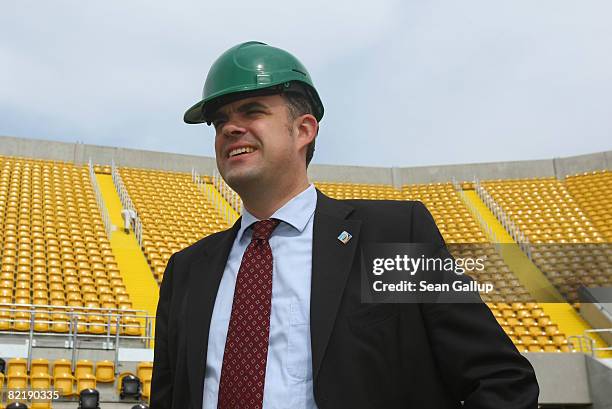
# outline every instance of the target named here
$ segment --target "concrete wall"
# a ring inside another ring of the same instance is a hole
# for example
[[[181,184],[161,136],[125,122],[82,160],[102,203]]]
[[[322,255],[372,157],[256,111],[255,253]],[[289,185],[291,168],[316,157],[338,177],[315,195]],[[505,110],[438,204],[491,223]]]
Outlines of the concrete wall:
[[[475,177],[481,180],[488,179],[508,179],[542,177],[548,177],[555,176],[554,167],[551,160],[533,160],[529,161],[499,162],[436,166],[414,167],[400,168],[400,175],[401,184],[446,182],[450,181],[454,178],[458,181],[472,181]]]
[[[76,152],[77,148],[77,144],[73,143],[12,137],[6,136],[0,136],[0,154],[10,156],[24,156],[42,159],[55,160],[70,162],[76,161],[77,157]]]
[[[189,172],[194,168],[201,174],[212,174],[216,166],[214,158],[199,156],[140,150],[134,149],[52,141],[0,136],[0,154],[10,156],[18,156],[78,163],[87,163],[90,157],[96,164],[110,164],[113,157],[117,165],[144,168]]]
[[[580,314],[588,323],[593,329],[607,329],[612,328],[612,321],[610,312],[612,312],[612,303],[602,303],[590,301],[581,301],[580,306]],[[601,332],[598,334],[608,345],[612,345],[612,331],[608,332]]]
[[[308,174],[310,179],[316,181],[329,181],[362,183],[381,184],[393,184],[393,173],[392,168],[366,167],[364,166],[348,166],[326,165],[311,164],[308,169]]]
[[[612,394],[610,391],[612,384],[612,370],[611,368],[596,360],[592,359],[586,359],[586,365],[589,379],[591,399],[593,404],[593,409],[612,409]]]
[[[598,153],[562,158],[557,158],[553,159],[556,172],[559,178],[563,178],[568,175],[570,175],[604,169],[610,169],[612,165],[612,151],[607,151]]]
[[[531,363],[535,370],[540,389],[539,404],[588,404],[592,403],[587,374],[586,361],[587,357],[583,354],[539,353],[526,353],[524,354]]]
[[[612,168],[612,151],[556,159],[521,161],[396,168],[312,164],[309,168],[310,180],[365,183],[390,184],[398,187],[403,184],[416,183],[449,182],[454,178],[459,181],[471,181],[476,177],[480,179],[506,179],[556,176],[562,178],[569,174],[574,174]],[[214,158],[114,147],[0,136],[0,154],[66,161],[85,164],[91,157],[95,163],[109,164],[113,158],[118,165],[125,166],[189,172],[194,168],[201,174],[211,174],[216,167]]]

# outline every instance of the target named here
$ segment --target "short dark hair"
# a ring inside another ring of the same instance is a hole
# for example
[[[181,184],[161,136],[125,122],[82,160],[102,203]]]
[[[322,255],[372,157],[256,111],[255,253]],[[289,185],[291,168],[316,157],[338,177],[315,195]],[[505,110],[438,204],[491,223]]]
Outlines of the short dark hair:
[[[301,93],[297,92],[284,92],[282,95],[286,103],[289,113],[289,120],[292,121],[302,115],[309,114],[314,115],[314,111],[312,101],[308,97]],[[306,166],[308,166],[314,154],[316,137],[307,147],[306,156]]]

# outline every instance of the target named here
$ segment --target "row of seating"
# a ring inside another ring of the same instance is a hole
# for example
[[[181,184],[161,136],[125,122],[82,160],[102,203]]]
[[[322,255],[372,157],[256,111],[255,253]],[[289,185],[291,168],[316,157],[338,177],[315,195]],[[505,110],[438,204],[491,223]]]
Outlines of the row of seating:
[[[131,304],[104,228],[87,167],[71,163],[2,156],[0,163],[0,304],[44,305],[115,309],[130,309]],[[8,316],[5,312],[0,313],[0,329],[24,330],[29,324],[14,315]],[[14,326],[8,322],[16,318],[18,322]]]
[[[388,200],[404,200],[401,192],[390,185],[380,184],[346,183],[324,182],[314,182],[315,186],[322,192],[327,195],[339,199],[365,199]]]
[[[481,183],[526,236],[532,245],[532,260],[550,281],[569,302],[576,303],[578,299],[578,287],[583,284],[591,284],[606,285],[612,282],[612,273],[606,270],[611,265],[612,257],[603,254],[603,266],[592,262],[593,250],[607,246],[606,239],[584,213],[562,182],[554,178],[489,181]],[[578,250],[579,246],[590,245],[589,249]],[[551,247],[553,251],[544,251]],[[567,253],[571,251],[573,255]]]
[[[568,342],[566,336],[560,331],[558,327],[543,310],[537,303],[531,302],[522,303],[520,302],[512,303],[487,303],[490,309],[498,322],[513,341],[517,348],[523,352],[571,352],[571,347]]]
[[[12,307],[0,306],[0,330],[7,331],[29,332],[31,327],[37,332],[67,333],[75,331],[80,334],[104,335],[106,334],[115,335],[119,327],[119,335],[138,336],[142,335],[144,326],[137,317],[130,316],[104,315],[102,310],[98,314],[89,312],[86,314],[68,310],[52,310],[38,309],[32,314],[30,307]]]
[[[73,370],[71,361],[66,359],[57,359],[52,361],[42,358],[36,358],[31,360],[30,369],[27,369],[27,360],[23,358],[11,358],[5,361],[6,367],[3,373],[7,376],[19,374],[25,374],[31,376],[42,374],[50,375],[54,377],[60,375],[69,375],[77,378],[83,375],[94,375],[98,382],[114,382],[116,379],[114,362],[107,360],[103,360],[95,362],[86,359],[76,360]],[[138,363],[136,373],[139,378],[143,379],[151,376],[153,364],[148,361],[143,361]]]
[[[531,243],[601,243],[605,240],[578,205],[562,183],[555,178],[538,178],[531,179],[483,181],[482,185],[504,211],[529,239]]]
[[[6,373],[0,372],[0,388],[5,387],[9,390],[20,390],[28,389],[49,390],[53,387],[63,397],[69,397],[77,394],[86,389],[96,389],[97,383],[112,383],[116,381],[118,393],[121,393],[122,378],[133,374],[129,372],[124,372],[116,376],[114,363],[110,361],[99,361],[95,363],[88,360],[77,360],[73,371],[71,361],[64,359],[55,360],[51,365],[47,359],[33,359],[29,371],[27,371],[27,360],[20,358],[8,359]],[[149,397],[153,367],[152,362],[140,362],[137,366],[135,375],[142,384],[142,393],[143,397]],[[36,409],[51,409],[51,400],[32,400],[32,407]]]
[[[143,225],[143,235],[142,248],[153,273],[159,283],[162,279],[164,270],[170,256],[175,252],[195,242],[208,234],[227,228],[227,224],[214,205],[198,187],[193,183],[191,174],[180,172],[171,172],[121,167],[119,172]],[[210,182],[209,177],[203,180]]]
[[[454,186],[450,183],[434,183],[430,184],[403,185],[402,190],[403,196],[405,200],[417,200],[423,202],[434,218],[436,224],[442,235],[447,243],[487,243],[488,240],[478,223],[471,214],[455,190]]]
[[[612,171],[607,170],[592,172],[569,176],[566,178],[564,183],[570,193],[601,234],[607,239],[607,242],[612,242],[612,199]]]
[[[6,208],[11,212],[0,227],[0,246],[3,263],[0,281],[0,302],[42,303],[45,299],[54,305],[97,306],[108,308],[129,308],[129,296],[115,289],[124,287],[101,223],[86,168],[53,162],[17,160],[13,158],[0,162],[4,173],[0,173],[0,187],[6,187],[4,197],[0,188],[0,212]],[[196,186],[187,173],[121,168],[120,172],[143,224],[143,250],[154,274],[160,281],[169,255],[206,235],[228,227],[216,209]],[[590,238],[602,238],[596,227],[588,224],[588,217],[583,214],[564,187],[549,180],[528,180],[524,181],[494,181],[486,187],[494,190],[508,182],[508,188],[499,188],[497,193],[508,200],[504,207],[534,242],[557,237],[568,242]],[[401,190],[389,185],[373,185],[350,183],[317,183],[317,187],[332,197],[369,199],[422,200],[431,212],[447,243],[487,244],[488,239],[450,183],[413,185],[403,186]],[[480,281],[493,283],[500,292],[484,300],[502,302],[508,299],[527,302],[533,301],[492,247],[488,250],[479,249],[488,255],[488,268],[476,278]],[[511,320],[505,324],[512,333],[522,334],[520,327],[531,327]],[[473,255],[473,249],[459,247],[451,251],[456,257]],[[72,218],[83,207],[93,216],[82,221]],[[89,318],[82,322],[87,332],[90,326],[99,332],[98,322],[88,322]],[[23,206],[31,209],[31,218],[22,218]],[[65,198],[65,206],[53,207],[58,197]],[[110,168],[97,165],[96,172],[109,173]],[[603,282],[604,274],[591,276],[595,282]],[[568,274],[552,272],[551,279],[558,279]],[[552,264],[547,258],[541,264],[558,267],[560,263]],[[462,188],[473,188],[472,183],[464,182]],[[79,188],[66,188],[64,180]],[[20,194],[22,187],[27,194]]]

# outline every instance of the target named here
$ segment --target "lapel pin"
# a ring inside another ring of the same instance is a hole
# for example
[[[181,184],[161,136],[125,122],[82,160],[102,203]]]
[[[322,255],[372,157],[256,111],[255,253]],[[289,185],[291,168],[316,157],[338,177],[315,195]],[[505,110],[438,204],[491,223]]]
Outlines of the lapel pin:
[[[343,244],[347,244],[348,242],[352,237],[352,235],[346,231],[344,231],[338,236],[338,240],[342,242]]]

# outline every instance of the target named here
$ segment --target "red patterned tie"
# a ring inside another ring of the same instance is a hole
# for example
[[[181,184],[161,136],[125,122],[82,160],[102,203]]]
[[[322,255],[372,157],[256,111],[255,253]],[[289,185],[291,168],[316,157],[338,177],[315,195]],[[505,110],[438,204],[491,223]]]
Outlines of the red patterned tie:
[[[261,220],[254,224],[252,239],[244,253],[237,277],[231,315],[225,347],[218,396],[218,409],[261,409],[263,402],[264,384],[269,341],[270,319],[272,291],[272,278],[273,262],[271,249],[268,240],[280,220]]]

